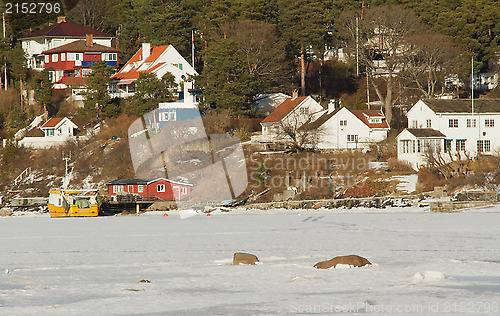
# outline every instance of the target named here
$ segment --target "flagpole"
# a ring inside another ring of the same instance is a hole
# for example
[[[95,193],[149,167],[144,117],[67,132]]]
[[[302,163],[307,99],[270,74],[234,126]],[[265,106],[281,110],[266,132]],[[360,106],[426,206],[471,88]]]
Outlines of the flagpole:
[[[474,88],[474,71],[473,58],[474,58],[472,55],[471,60],[471,98],[472,116],[474,113],[474,92],[473,94]]]
[[[192,30],[192,66],[194,70],[195,64],[195,54],[194,37],[194,30]]]
[[[7,74],[6,57],[4,57],[4,70],[5,90],[7,90],[8,89]],[[3,36],[4,40],[6,36],[6,28],[5,17],[5,13],[3,13]]]

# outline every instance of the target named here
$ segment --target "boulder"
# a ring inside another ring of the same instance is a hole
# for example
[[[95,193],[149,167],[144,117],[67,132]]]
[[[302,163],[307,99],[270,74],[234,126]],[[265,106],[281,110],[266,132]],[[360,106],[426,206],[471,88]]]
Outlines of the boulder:
[[[11,216],[13,212],[12,209],[5,207],[0,209],[0,216]]]
[[[233,265],[244,264],[251,265],[255,265],[257,261],[258,263],[259,261],[256,255],[245,253],[235,253],[233,259]]]
[[[327,269],[332,267],[332,265],[335,269],[338,264],[342,264],[357,267],[361,267],[367,265],[371,265],[371,262],[370,262],[366,259],[357,255],[348,255],[346,256],[339,256],[331,259],[331,260],[319,262],[314,265],[315,268],[320,269]]]

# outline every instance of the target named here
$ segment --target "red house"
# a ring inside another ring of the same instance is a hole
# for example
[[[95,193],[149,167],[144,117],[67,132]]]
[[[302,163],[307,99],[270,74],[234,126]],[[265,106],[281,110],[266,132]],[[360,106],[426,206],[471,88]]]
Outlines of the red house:
[[[87,34],[86,40],[79,40],[47,50],[42,53],[45,59],[44,66],[49,72],[52,83],[55,83],[54,88],[65,88],[69,85],[74,84],[85,84],[85,76],[89,74],[94,63],[99,61],[103,61],[111,67],[118,68],[118,59],[120,51],[114,48],[94,43],[93,34]]]
[[[107,183],[108,189],[108,193],[111,197],[124,193],[135,194],[143,196],[155,196],[157,199],[169,201],[174,200],[180,200],[186,198],[191,192],[192,184],[189,184],[177,182],[163,178],[159,178],[155,179],[120,179]]]

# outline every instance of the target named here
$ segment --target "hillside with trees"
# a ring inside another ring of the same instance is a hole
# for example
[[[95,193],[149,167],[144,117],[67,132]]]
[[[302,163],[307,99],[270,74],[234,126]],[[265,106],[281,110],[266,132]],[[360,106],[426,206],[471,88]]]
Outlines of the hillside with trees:
[[[324,105],[331,99],[341,100],[349,108],[365,108],[367,101],[382,101],[387,117],[395,122],[394,127],[400,126],[400,113],[392,113],[396,104],[412,105],[418,99],[452,91],[455,95],[468,96],[468,77],[470,73],[470,59],[474,58],[476,71],[493,66],[488,62],[498,57],[500,41],[500,7],[497,0],[365,0],[281,0],[275,1],[253,0],[81,0],[67,2],[61,13],[44,16],[6,14],[6,38],[0,41],[0,57],[7,69],[7,91],[0,92],[0,137],[9,138],[37,115],[46,112],[49,116],[70,115],[83,126],[109,122],[126,116],[130,121],[155,107],[157,103],[175,99],[173,79],[168,76],[159,79],[144,75],[137,81],[135,97],[128,99],[111,99],[105,92],[111,70],[103,64],[96,64],[92,73],[84,107],[78,110],[65,101],[65,91],[53,91],[46,71],[38,73],[27,70],[18,37],[54,22],[58,15],[65,15],[68,20],[111,34],[116,34],[121,64],[125,63],[145,41],[155,45],[173,45],[187,61],[193,60],[199,76],[195,78],[196,88],[205,91],[201,110],[217,132],[233,131],[247,138],[254,129],[253,123],[242,119],[259,117],[260,113],[251,106],[251,101],[259,94],[277,92],[291,94],[295,90],[304,95],[312,95]],[[348,55],[347,61],[324,60],[324,51],[341,49]],[[444,81],[451,73],[466,83],[463,88],[447,86]],[[17,150],[5,149],[5,161],[11,161]],[[373,62],[384,59],[383,75],[373,75],[382,68]],[[26,100],[31,97],[36,101],[28,106]],[[20,91],[34,91],[33,97]],[[7,173],[13,168],[4,166],[3,172]]]

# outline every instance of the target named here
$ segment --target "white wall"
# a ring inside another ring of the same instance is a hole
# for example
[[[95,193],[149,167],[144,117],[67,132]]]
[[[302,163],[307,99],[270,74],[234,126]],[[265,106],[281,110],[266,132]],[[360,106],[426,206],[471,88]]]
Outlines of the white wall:
[[[473,155],[477,154],[477,140],[489,140],[491,149],[489,153],[494,153],[500,151],[500,113],[496,114],[488,114],[452,113],[435,114],[423,101],[418,101],[414,107],[407,113],[409,129],[413,127],[412,122],[417,120],[418,124],[418,128],[426,128],[426,120],[430,119],[432,123],[431,128],[439,131],[445,135],[447,139],[452,140],[452,153],[456,151],[456,139],[466,139],[466,150],[469,154]],[[449,119],[458,119],[458,127],[454,128],[449,126]],[[494,127],[486,127],[485,120],[494,120]],[[472,124],[469,128],[466,120],[475,120],[476,126]]]
[[[372,129],[364,123],[362,121],[346,108],[343,108],[331,118],[323,124],[323,136],[317,147],[321,149],[355,149],[368,148],[371,143],[384,140],[387,136],[387,131],[379,129]],[[348,125],[341,125],[341,121],[346,122]],[[352,141],[353,135],[356,140],[358,141]]]

